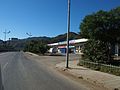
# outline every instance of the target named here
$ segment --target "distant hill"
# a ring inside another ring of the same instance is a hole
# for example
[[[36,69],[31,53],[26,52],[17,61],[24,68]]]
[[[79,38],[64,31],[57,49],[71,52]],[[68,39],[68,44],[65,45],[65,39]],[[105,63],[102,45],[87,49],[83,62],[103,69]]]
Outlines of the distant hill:
[[[23,40],[49,40],[49,39],[52,39],[50,37],[42,36],[42,37],[31,37],[31,38],[23,39]],[[22,39],[21,39],[22,40]]]
[[[3,43],[3,40],[0,40],[0,44]]]
[[[51,43],[58,42],[65,41],[67,37],[67,33],[63,34],[61,34],[54,37],[45,37],[47,36],[39,37],[33,37],[25,39],[20,39],[25,41],[34,40],[39,40],[43,41],[47,43]],[[69,34],[69,38],[70,40],[74,39],[78,39],[82,37],[78,34],[74,32],[70,32]]]
[[[13,39],[9,41],[7,41],[7,44],[11,46],[17,50],[23,50],[24,46],[25,48],[26,43],[28,43],[28,41],[35,40],[41,41],[45,43],[53,43],[63,41],[65,41],[67,37],[67,36],[66,32],[65,34],[61,34],[57,36],[53,37],[45,37],[47,36],[39,37],[34,37],[23,39]],[[79,34],[72,32],[69,33],[69,38],[70,40],[75,39],[81,38],[81,36]],[[1,41],[0,46],[3,41],[1,39],[0,43]]]
[[[67,33],[63,34],[61,34],[55,37],[51,38],[51,43],[55,42],[59,42],[64,41],[67,39]],[[72,32],[69,33],[69,38],[70,40],[75,39],[81,38],[81,36],[79,34]]]

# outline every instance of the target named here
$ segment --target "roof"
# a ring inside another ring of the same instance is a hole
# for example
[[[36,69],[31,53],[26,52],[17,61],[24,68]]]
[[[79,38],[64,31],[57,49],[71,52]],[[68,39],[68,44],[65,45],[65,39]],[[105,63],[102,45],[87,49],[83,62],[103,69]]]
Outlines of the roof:
[[[87,42],[88,40],[89,39],[81,38],[83,39],[79,39],[71,40],[70,39],[69,44],[74,44]],[[67,44],[67,41],[62,41],[64,42],[60,42],[48,44],[48,46],[55,46]]]
[[[76,38],[75,43],[86,42],[89,40],[84,38],[82,39],[77,39]]]

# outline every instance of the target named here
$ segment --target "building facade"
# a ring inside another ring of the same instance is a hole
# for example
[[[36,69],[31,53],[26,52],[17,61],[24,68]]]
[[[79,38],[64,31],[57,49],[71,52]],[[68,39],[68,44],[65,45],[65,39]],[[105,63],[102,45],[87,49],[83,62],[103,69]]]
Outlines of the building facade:
[[[83,39],[70,40],[69,43],[69,53],[80,54],[82,54],[82,51],[81,53],[83,46],[84,48],[84,44],[88,41],[88,39],[82,38]],[[48,46],[50,46],[51,47],[49,51],[51,53],[61,53],[65,54],[66,53],[67,43],[66,41],[62,41],[64,42],[60,42],[48,44]],[[120,54],[120,44],[116,43],[117,44],[112,44],[111,47],[111,51],[112,55],[119,56]]]
[[[81,51],[84,45],[88,40],[89,39],[83,39],[85,38],[81,39],[71,40],[69,42],[69,53],[79,54],[83,53]],[[66,53],[67,43],[66,41],[62,41],[64,42],[60,42],[49,44],[47,45],[51,47],[49,51],[51,53]]]

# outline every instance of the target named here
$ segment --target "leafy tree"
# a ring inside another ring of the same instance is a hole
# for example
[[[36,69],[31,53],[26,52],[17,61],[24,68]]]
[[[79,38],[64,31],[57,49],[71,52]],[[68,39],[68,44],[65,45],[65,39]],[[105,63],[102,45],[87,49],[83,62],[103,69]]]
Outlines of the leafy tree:
[[[4,45],[6,44],[0,44],[0,52],[4,52],[11,51],[16,51],[14,47],[10,45],[6,45],[8,44]]]
[[[83,52],[84,52],[86,57],[93,61],[97,61],[98,63],[101,58],[102,61],[99,62],[102,62],[109,62],[111,61],[111,57],[110,48],[112,44],[119,43],[120,39],[120,7],[118,7],[118,8],[110,10],[111,11],[103,11],[101,10],[97,12],[90,15],[87,15],[83,20],[83,21],[80,26],[81,34],[84,37],[90,39],[88,43],[87,44],[86,46],[85,44],[85,48]]]
[[[84,49],[83,50],[84,55],[84,59],[87,60],[94,62],[101,63],[110,63],[111,59],[111,56],[107,56],[110,54],[108,54],[109,52],[109,48],[105,47],[107,46],[106,43],[103,42],[98,40],[90,39],[85,45]]]
[[[119,35],[120,31],[120,7],[117,8],[112,10],[108,12],[106,11],[101,11],[103,10],[96,12],[98,13],[94,13],[90,15],[87,15],[84,19],[80,26],[81,33],[83,37],[97,40],[101,40],[101,41],[113,43],[114,42],[118,42],[120,38],[120,33]]]
[[[49,48],[46,44],[41,41],[37,40],[32,40],[27,43],[25,48],[24,51],[29,51],[35,53],[45,54]]]
[[[39,46],[40,53],[44,55],[45,52],[46,54],[46,52],[49,48],[47,45],[41,44],[41,46]]]

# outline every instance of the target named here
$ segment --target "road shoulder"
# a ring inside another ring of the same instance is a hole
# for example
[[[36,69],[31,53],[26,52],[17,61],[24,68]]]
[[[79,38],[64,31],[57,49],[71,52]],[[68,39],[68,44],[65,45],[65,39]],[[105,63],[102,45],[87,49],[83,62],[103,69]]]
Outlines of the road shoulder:
[[[86,80],[87,81],[98,86],[103,87],[109,90],[120,90],[120,77],[118,76],[113,75],[97,71],[91,70],[90,69],[79,66],[77,66],[77,62],[75,65],[74,61],[69,61],[69,67],[71,68],[66,69],[65,66],[65,62],[60,63],[56,65],[56,69],[57,68],[64,71],[65,72],[66,72],[80,79]]]
[[[76,74],[75,74],[72,72],[70,71],[75,69],[76,68],[73,69],[70,64],[70,66],[72,68],[68,69],[67,69],[63,66],[65,66],[65,62],[63,62],[63,60],[60,61],[62,62],[59,61],[58,63],[57,59],[58,61],[58,57],[60,59],[64,59],[62,57],[48,56],[41,56],[27,52],[26,54],[28,58],[33,58],[33,60],[37,61],[39,63],[43,63],[43,64],[48,66],[49,68],[50,70],[51,68],[52,73],[57,73],[59,77],[59,75],[60,75],[68,79],[71,79],[71,81],[75,82],[79,85],[82,85],[88,88],[90,89],[88,90],[109,90],[104,87],[100,85],[95,84],[87,81],[88,80],[83,79],[82,76],[80,76]],[[77,64],[77,61],[73,61],[74,64]],[[57,64],[54,62],[57,61],[57,63]]]

